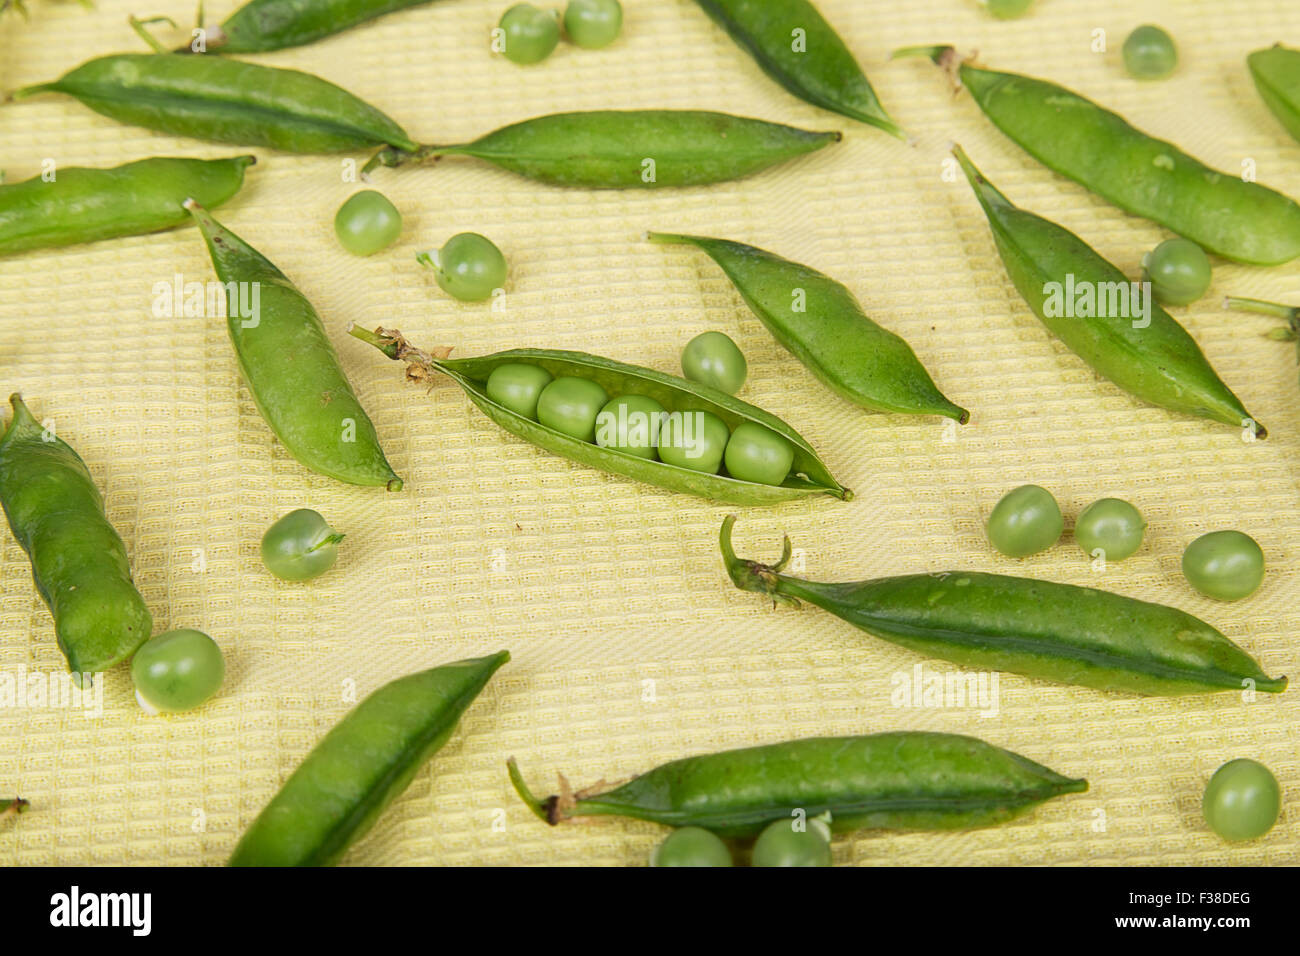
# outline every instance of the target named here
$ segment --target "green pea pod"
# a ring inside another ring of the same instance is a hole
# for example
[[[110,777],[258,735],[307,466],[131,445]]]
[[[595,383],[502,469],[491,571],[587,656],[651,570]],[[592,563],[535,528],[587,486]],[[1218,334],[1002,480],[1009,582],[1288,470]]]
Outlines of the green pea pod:
[[[796,96],[815,105],[877,127],[903,140],[906,136],[885,111],[869,81],[837,32],[808,0],[696,0],[701,7],[743,49],[750,54],[768,76]]]
[[[354,326],[349,331],[393,359],[407,363],[407,379],[423,383],[435,372],[446,374],[456,382],[475,405],[503,429],[543,449],[582,464],[667,489],[734,504],[765,505],[823,493],[846,501],[853,493],[838,483],[805,439],[779,418],[718,390],[682,378],[580,352],[533,349],[517,349],[475,358],[450,360],[445,349],[438,356],[410,347],[399,332],[382,328],[373,333]],[[719,417],[732,431],[743,422],[754,422],[781,436],[795,450],[791,472],[782,485],[768,485],[720,475],[703,473],[636,456],[574,438],[514,412],[487,397],[485,382],[495,367],[512,363],[534,364],[545,369],[555,377],[572,376],[595,381],[610,395],[638,394],[657,400],[667,412],[707,411]]]
[[[388,13],[427,3],[432,0],[250,0],[222,22],[219,33],[208,41],[208,49],[228,53],[247,53],[266,52],[312,43]]]
[[[615,787],[601,786],[571,794],[565,784],[560,795],[539,800],[528,789],[512,757],[507,766],[516,791],[537,816],[553,825],[580,816],[624,816],[674,827],[698,826],[732,839],[753,836],[774,820],[788,820],[800,809],[810,818],[829,813],[832,830],[839,832],[868,828],[899,830],[958,830],[995,825],[1021,815],[1049,798],[1087,790],[1087,780],[1067,778],[1026,758],[971,737],[931,732],[893,732],[865,736],[812,738],[674,760]]]
[[[1044,325],[1101,375],[1135,396],[1163,408],[1253,430],[1258,439],[1268,434],[1215,372],[1191,335],[1173,318],[1110,263],[1065,228],[1013,205],[974,167],[959,146],[953,149],[986,215],[1001,258],[1017,290]],[[1093,303],[1086,308],[1075,303]]]
[[[30,558],[36,587],[53,614],[57,640],[73,675],[99,673],[131,656],[151,634],[152,616],[132,581],[125,545],[105,516],[103,499],[81,457],[33,417],[19,395],[12,395],[13,417],[0,442],[0,500],[15,538]]]
[[[773,336],[831,390],[854,403],[878,411],[941,415],[966,423],[970,413],[946,399],[905,340],[867,318],[851,292],[839,282],[815,270],[743,243],[688,235],[648,233],[651,242],[692,244],[707,253],[725,272],[751,309]]]
[[[992,71],[961,62],[951,47],[920,47],[897,51],[894,55],[924,54],[957,75],[986,115],[1004,134],[1049,168],[1073,180],[1127,212],[1149,219],[1230,260],[1261,265],[1278,265],[1300,256],[1300,205],[1284,195],[1234,174],[1215,171],[1171,144],[1136,129],[1118,115],[1061,86],[1022,75]]]
[[[452,663],[397,679],[376,690],[353,709],[316,745],[243,835],[227,864],[231,866],[327,866],[335,864],[352,845],[370,830],[382,813],[407,788],[418,771],[450,739],[460,719],[498,669],[511,658],[508,652],[502,651],[494,655]]]
[[[970,668],[1006,671],[1051,681],[1111,691],[1166,696],[1248,688],[1279,694],[1287,685],[1287,677],[1269,678],[1249,655],[1212,626],[1180,610],[1095,589],[996,574],[956,571],[900,576],[858,582],[820,583],[781,574],[791,552],[788,537],[781,561],[772,566],[737,558],[730,542],[735,516],[728,516],[721,529],[720,546],[727,571],[737,588],[763,594],[795,608],[803,600],[831,613],[867,633],[910,650]]]
[[[759,120],[706,111],[643,110],[574,112],[547,115],[506,126],[467,144],[423,146],[414,154],[392,149],[379,152],[366,167],[367,171],[378,164],[399,165],[411,159],[455,155],[475,156],[528,178],[553,185],[588,188],[652,188],[694,186],[738,179],[822,148],[843,138],[840,132],[814,132]]]
[[[60,168],[48,182],[41,175],[17,184],[0,185],[0,255],[165,230],[190,220],[181,203],[192,196],[205,205],[218,206],[230,198],[242,187],[245,169],[257,161],[250,155],[214,160],[175,158],[151,158],[108,169]]]
[[[162,132],[218,142],[265,146],[296,153],[327,153],[387,146],[406,151],[418,148],[401,127],[382,112],[339,87],[312,74],[217,57],[170,54],[118,54],[91,60],[52,82],[26,87],[13,93],[15,100],[47,91],[69,94],[90,108],[117,121]]]
[[[1289,49],[1279,43],[1272,47],[1251,53],[1246,60],[1258,91],[1267,106],[1294,138],[1300,141],[1300,50]]]
[[[226,299],[227,326],[242,374],[264,419],[291,454],[308,469],[350,484],[402,489],[402,482],[385,459],[374,426],[352,389],[315,309],[282,272],[244,241],[219,224],[192,199],[185,204],[201,230]]]

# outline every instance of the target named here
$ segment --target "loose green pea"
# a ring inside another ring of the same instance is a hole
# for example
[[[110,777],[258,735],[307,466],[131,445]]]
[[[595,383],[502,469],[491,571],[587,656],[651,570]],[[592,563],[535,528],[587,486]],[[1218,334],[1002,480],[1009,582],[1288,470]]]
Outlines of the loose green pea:
[[[574,438],[589,442],[594,442],[597,416],[608,400],[608,395],[600,385],[587,379],[566,376],[556,379],[544,388],[539,397],[537,407],[537,420],[542,424]]]
[[[272,524],[264,534],[261,543],[261,556],[264,564],[273,575],[287,581],[302,581],[314,578],[328,571],[337,561],[337,545],[345,536],[334,531],[319,513],[311,509],[298,509],[287,514]]]
[[[999,19],[1014,19],[1024,15],[1032,4],[1033,0],[987,0],[987,6],[990,14]]]
[[[1140,512],[1129,502],[1115,498],[1103,498],[1087,506],[1076,519],[1074,534],[1077,542],[1090,557],[1099,551],[1106,561],[1120,561],[1134,554],[1141,546],[1147,525]]]
[[[710,831],[699,827],[687,826],[675,830],[651,853],[650,867],[733,867],[733,862],[731,854],[725,842]]]
[[[525,418],[536,421],[538,400],[545,387],[553,381],[553,376],[540,366],[518,363],[508,363],[496,367],[490,374],[486,383],[485,390],[489,398]]]
[[[338,210],[334,222],[336,236],[346,251],[358,256],[368,256],[389,246],[400,236],[402,225],[402,215],[385,196],[375,190],[364,190],[349,197]]]
[[[1177,64],[1177,51],[1174,42],[1168,33],[1160,27],[1152,25],[1143,25],[1135,29],[1125,40],[1122,51],[1125,67],[1132,77],[1142,80],[1162,79],[1172,73]]]
[[[788,475],[793,462],[794,452],[790,444],[770,430],[753,422],[743,422],[736,428],[726,446],[724,456],[726,467],[731,476],[740,480],[772,485],[781,485]]]
[[[618,0],[570,0],[565,11],[563,21],[565,32],[571,42],[582,48],[595,49],[609,45],[619,36],[622,24],[622,7]]]
[[[1150,282],[1156,299],[1165,304],[1180,305],[1189,304],[1204,295],[1211,283],[1212,271],[1208,257],[1197,244],[1181,237],[1175,237],[1162,242],[1144,256],[1142,261],[1143,279]]]
[[[417,255],[417,261],[434,270],[437,283],[448,294],[461,301],[481,301],[489,298],[498,289],[504,287],[508,270],[505,258],[497,246],[484,236],[474,233],[461,233],[448,240],[440,250],[431,250]]]
[[[1023,557],[1043,551],[1053,545],[1063,533],[1064,523],[1059,506],[1050,492],[1040,486],[1029,484],[1014,489],[1006,494],[995,506],[989,518],[986,529],[990,544],[999,552],[1010,557]]]
[[[730,438],[730,432],[726,424],[713,413],[696,410],[689,410],[670,414],[660,434],[659,457],[665,463],[699,472],[717,474],[721,466],[725,449]]]
[[[646,396],[633,394],[616,397],[605,405],[597,416],[596,427],[596,443],[601,446],[613,448],[646,459],[655,459],[665,409],[659,402]]]
[[[752,865],[756,867],[828,867],[832,865],[829,829],[819,820],[807,821],[802,829],[795,829],[793,820],[778,820],[765,828],[756,841],[753,850]]]
[[[732,395],[739,391],[747,377],[747,362],[743,354],[731,339],[723,333],[715,331],[699,334],[689,342],[682,353],[681,364],[684,376],[688,380],[711,386]]]
[[[1281,803],[1281,791],[1277,780],[1268,768],[1253,760],[1243,758],[1230,761],[1221,766],[1211,778],[1205,790],[1202,802],[1203,815],[1210,828],[1223,839],[1230,841],[1241,841],[1255,839],[1267,833],[1278,819]]]
[[[1263,581],[1265,566],[1264,554],[1256,541],[1244,533],[1232,529],[1207,533],[1197,538],[1185,550],[1182,560],[1182,570],[1189,583],[1198,591],[1207,596],[1225,601],[1234,601],[1245,597],[1254,592]]]
[[[186,711],[197,707],[213,696],[219,688],[224,677],[224,658],[218,645],[207,635],[194,629],[179,629],[157,636],[143,644],[132,660],[131,671],[137,698],[142,707],[151,713]]]
[[[555,14],[526,3],[519,3],[509,8],[501,17],[498,26],[502,43],[502,52],[511,61],[520,65],[534,64],[548,57],[554,50],[560,38],[559,22]]]

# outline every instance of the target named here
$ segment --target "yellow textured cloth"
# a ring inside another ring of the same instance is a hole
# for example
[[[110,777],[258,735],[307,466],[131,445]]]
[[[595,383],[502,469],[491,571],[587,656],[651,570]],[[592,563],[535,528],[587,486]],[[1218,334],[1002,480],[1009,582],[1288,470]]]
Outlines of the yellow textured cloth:
[[[744,510],[736,531],[741,555],[773,558],[788,531],[810,578],[843,579],[960,567],[1092,585],[1181,607],[1217,625],[1276,674],[1299,676],[1300,404],[1294,350],[1262,336],[1277,321],[1219,310],[1226,292],[1300,303],[1296,264],[1268,270],[1217,263],[1211,294],[1176,314],[1272,436],[1249,445],[1234,429],[1148,407],[1101,380],[1047,333],[1011,288],[969,187],[943,177],[947,143],[956,139],[1012,200],[1070,227],[1130,275],[1164,234],[1046,170],[1005,139],[926,61],[887,62],[891,48],[941,41],[979,49],[986,64],[1059,80],[1230,173],[1253,159],[1261,182],[1300,196],[1300,148],[1264,108],[1245,69],[1245,54],[1279,40],[1300,43],[1300,10],[1292,0],[1041,3],[1023,21],[996,22],[972,0],[820,1],[914,145],[808,105],[779,89],[691,1],[627,0],[623,37],[602,52],[561,45],[545,63],[523,69],[489,53],[488,35],[507,0],[440,0],[305,47],[255,58],[323,75],[387,111],[421,142],[458,141],[537,114],[572,109],[699,106],[846,133],[844,143],[742,182],[672,192],[585,192],[542,187],[475,160],[380,172],[375,183],[406,215],[400,243],[368,260],[347,256],[331,234],[334,211],[358,186],[342,181],[341,158],[258,152],[244,191],[216,215],[284,270],[316,305],[406,487],[400,494],[350,487],[305,472],[272,437],[239,379],[223,321],[152,315],[155,282],[211,280],[211,264],[195,229],[0,259],[0,376],[84,456],[105,497],[159,631],[184,626],[208,631],[225,649],[229,671],[221,695],[195,713],[150,718],[136,707],[126,667],[108,675],[101,718],[48,707],[0,708],[0,794],[28,797],[31,813],[0,824],[0,864],[218,864],[303,755],[362,696],[400,674],[505,647],[514,653],[441,752],[346,859],[359,864],[641,864],[663,830],[627,820],[547,829],[511,793],[503,763],[512,753],[540,793],[563,771],[576,786],[632,774],[680,756],[804,736],[921,728],[971,734],[1092,782],[1089,793],[1054,800],[1009,826],[964,834],[860,834],[835,842],[837,864],[1300,864],[1300,690],[1244,703],[1236,693],[1146,700],[1001,676],[998,709],[895,707],[890,693],[921,659],[815,610],[780,610],[729,585],[715,543],[726,507],[612,478],[540,452],[494,427],[448,382],[426,391],[404,384],[399,367],[344,334],[348,323],[397,325],[418,345],[451,345],[466,356],[522,346],[576,348],[673,372],[685,341],[708,328],[731,334],[751,361],[743,397],[790,421],[858,497]],[[871,315],[909,340],[948,397],[972,410],[971,425],[865,412],[833,396],[775,344],[714,265],[697,251],[643,242],[647,228],[741,239],[820,269],[848,283]],[[153,155],[225,156],[243,151],[120,126],[65,97],[0,105],[0,162],[12,182],[39,173],[41,162],[106,166]],[[1028,480],[1052,489],[1069,517],[1108,494],[1133,500],[1151,523],[1137,556],[1096,573],[1068,535],[1050,552],[1018,562],[992,553],[981,524],[1001,493]],[[55,0],[30,0],[31,19],[0,19],[0,88],[47,80],[95,55],[145,49],[126,23],[128,12],[193,21],[191,0],[100,0],[93,11]],[[1216,766],[1244,755],[1266,762],[1285,788],[1283,818],[1266,839],[1231,848],[1206,829],[1198,804]],[[23,553],[6,530],[0,540],[0,673],[58,673],[63,662]],[[1231,526],[1256,536],[1270,560],[1262,590],[1232,606],[1200,597],[1180,577],[1180,552],[1197,534]],[[512,264],[505,311],[454,302],[438,290],[413,255],[467,229],[492,236]],[[347,536],[337,568],[312,584],[280,584],[260,566],[259,536],[278,515],[314,506]],[[1159,22],[1176,36],[1182,59],[1171,80],[1140,84],[1123,74],[1118,48],[1140,22]],[[234,7],[220,0],[206,10],[214,22]]]

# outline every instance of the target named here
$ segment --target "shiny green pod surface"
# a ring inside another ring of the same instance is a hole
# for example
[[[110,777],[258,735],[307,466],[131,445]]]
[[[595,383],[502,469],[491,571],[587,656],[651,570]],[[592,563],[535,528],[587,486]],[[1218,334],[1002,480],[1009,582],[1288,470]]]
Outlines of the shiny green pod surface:
[[[226,53],[251,53],[272,51],[311,43],[386,14],[431,2],[431,0],[249,0],[220,24],[220,34],[208,42],[208,49]]]
[[[1247,59],[1248,66],[1259,94],[1271,111],[1296,140],[1300,140],[1300,51],[1277,44],[1273,47],[1252,52]]]

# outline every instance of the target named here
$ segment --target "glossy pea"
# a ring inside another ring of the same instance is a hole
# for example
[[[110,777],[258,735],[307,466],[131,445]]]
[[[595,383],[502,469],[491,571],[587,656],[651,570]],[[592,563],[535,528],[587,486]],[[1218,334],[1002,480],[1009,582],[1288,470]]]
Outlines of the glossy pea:
[[[829,828],[825,823],[815,820],[804,821],[802,826],[796,826],[796,821],[778,820],[764,829],[755,842],[752,853],[752,865],[756,867],[830,867],[832,863]]]
[[[518,3],[507,9],[498,23],[501,52],[512,62],[522,65],[535,64],[547,58],[554,50],[560,38],[560,26],[555,14],[528,3]]]
[[[753,59],[768,76],[792,94],[812,104],[879,128],[903,140],[907,136],[885,111],[865,74],[838,33],[809,0],[696,0],[701,8]]]
[[[435,271],[435,279],[442,290],[458,300],[474,302],[488,299],[498,290],[504,287],[508,270],[506,259],[497,246],[489,239],[479,234],[466,232],[452,236],[441,248],[417,255],[417,261]]]
[[[264,420],[290,453],[308,469],[347,483],[401,489],[402,483],[385,458],[373,424],[352,389],[316,310],[277,267],[193,202],[185,203],[200,229],[226,296],[227,328],[241,371]]]
[[[623,14],[619,0],[569,0],[566,6],[563,21],[566,36],[576,45],[588,49],[598,49],[607,46],[616,39],[621,31]]]
[[[509,653],[502,651],[491,656],[465,660],[399,678],[375,690],[342,719],[306,757],[245,832],[228,862],[232,866],[326,866],[335,864],[348,848],[371,829],[388,805],[401,795],[426,762],[450,739],[460,719],[498,669],[509,660]]]
[[[658,455],[664,463],[702,473],[716,474],[721,466],[726,446],[730,438],[730,431],[725,422],[712,413],[698,410],[687,410],[667,418],[661,431]]]
[[[569,376],[556,379],[543,389],[538,399],[537,416],[540,423],[565,435],[587,442],[594,442],[597,416],[608,400],[607,392],[597,383],[587,379]]]
[[[1300,50],[1285,47],[1279,43],[1270,48],[1254,51],[1247,57],[1247,63],[1257,90],[1268,108],[1296,140],[1300,140]]]
[[[1258,543],[1248,535],[1234,530],[1223,530],[1204,534],[1189,544],[1182,557],[1182,570],[1189,583],[1201,594],[1224,601],[1234,601],[1246,597],[1258,589],[1264,580],[1265,557]]]
[[[151,158],[107,169],[59,167],[53,182],[38,176],[19,183],[0,185],[0,255],[165,230],[191,221],[180,203],[191,196],[204,205],[215,207],[229,200],[242,186],[246,169],[255,163],[255,157],[248,155],[214,160],[175,158]]]
[[[518,363],[502,364],[491,371],[486,381],[485,390],[488,397],[523,418],[536,420],[538,401],[542,391],[553,381],[553,377],[547,370],[535,365]]]
[[[154,637],[141,646],[132,660],[131,671],[138,702],[149,712],[181,712],[196,708],[211,698],[221,686],[225,674],[224,656],[215,641],[205,633],[192,629],[179,629]]]
[[[1243,758],[1226,762],[1214,773],[1206,787],[1202,801],[1203,816],[1212,830],[1225,840],[1235,842],[1255,839],[1267,833],[1278,820],[1281,804],[1281,790],[1276,778],[1267,767],[1254,760]]]
[[[1175,237],[1162,242],[1142,258],[1143,280],[1151,283],[1153,293],[1159,302],[1176,305],[1186,305],[1202,297],[1211,285],[1212,273],[1208,258],[1200,247],[1186,239]]]
[[[1041,552],[1052,546],[1062,535],[1064,524],[1060,508],[1051,493],[1037,485],[1027,484],[1014,489],[1002,497],[995,506],[986,525],[986,533],[991,545],[1002,554],[1018,558]]]
[[[14,412],[0,442],[0,501],[14,537],[29,557],[36,589],[53,614],[56,640],[74,676],[104,671],[131,656],[151,634],[152,616],[133,582],[125,545],[106,517],[103,499],[81,457],[51,429],[35,419],[18,394],[9,398]]]
[[[1131,556],[1141,547],[1147,525],[1138,509],[1129,502],[1115,498],[1103,498],[1090,504],[1080,513],[1075,522],[1074,534],[1076,541],[1085,552],[1092,556],[1100,556],[1107,561],[1119,561]]]
[[[1137,27],[1126,38],[1122,48],[1122,56],[1125,67],[1130,76],[1140,80],[1162,79],[1173,73],[1178,61],[1177,50],[1173,40],[1167,32],[1158,26],[1148,24]]]
[[[658,401],[643,395],[620,395],[609,401],[597,415],[595,438],[598,445],[614,449],[646,459],[656,459],[665,409]]]
[[[748,369],[746,357],[730,338],[721,332],[711,331],[699,334],[689,341],[682,353],[681,364],[683,374],[687,379],[713,387],[732,395],[738,392],[746,380]]]
[[[730,850],[724,841],[709,831],[699,827],[682,827],[673,831],[652,853],[650,863],[651,867],[730,867],[734,866]]]
[[[652,233],[647,237],[653,242],[690,244],[702,250],[722,268],[744,300],[770,333],[826,386],[853,403],[878,411],[942,415],[965,423],[970,413],[945,398],[906,341],[868,318],[849,289],[837,281],[813,269],[744,243],[687,235]]]
[[[531,793],[512,757],[507,766],[516,792],[535,814],[553,826],[577,817],[623,816],[676,827],[699,826],[727,839],[755,836],[776,820],[788,828],[794,811],[813,817],[830,813],[831,828],[839,833],[867,827],[896,830],[955,830],[997,824],[1021,815],[1047,799],[1088,789],[1086,780],[1067,778],[1033,761],[971,737],[927,732],[893,732],[865,736],[809,738],[674,760],[612,787],[604,784],[540,800]]]
[[[335,216],[334,227],[337,238],[346,251],[358,256],[369,256],[391,245],[400,235],[402,227],[402,216],[395,206],[382,194],[373,190],[363,190],[348,198],[339,209]]]
[[[1170,696],[1211,691],[1240,691],[1248,680],[1258,690],[1275,693],[1285,690],[1287,678],[1269,678],[1254,659],[1212,626],[1180,610],[1094,589],[1019,577],[964,571],[941,571],[852,582],[816,582],[783,574],[791,553],[788,538],[780,561],[773,565],[736,558],[730,539],[735,518],[731,515],[723,523],[719,541],[726,570],[735,586],[795,608],[807,601],[869,634],[927,657],[945,660],[972,671],[1000,670],[1060,683],[1149,695]]]
[[[1218,376],[1193,338],[1173,317],[1152,302],[1146,310],[1140,302],[1107,299],[1105,307],[1078,308],[1084,290],[1131,289],[1131,284],[1120,270],[1065,228],[1014,205],[976,169],[959,146],[953,150],[987,218],[999,254],[1017,291],[1044,325],[1092,368],[1137,398],[1176,412],[1198,416],[1241,428],[1249,425],[1260,439],[1267,433]]]
[[[209,31],[206,50],[224,53],[251,53],[272,51],[311,43],[391,12],[425,4],[432,0],[249,0],[221,23],[219,30]]]
[[[724,451],[724,460],[728,473],[741,480],[779,486],[785,479],[793,463],[793,450],[785,440],[768,429],[751,422],[740,425],[733,431]]]
[[[345,536],[335,531],[317,511],[310,509],[298,509],[285,515],[272,524],[263,535],[260,548],[262,562],[271,573],[282,580],[293,581],[310,580],[328,571],[337,562],[338,546]]]

